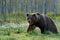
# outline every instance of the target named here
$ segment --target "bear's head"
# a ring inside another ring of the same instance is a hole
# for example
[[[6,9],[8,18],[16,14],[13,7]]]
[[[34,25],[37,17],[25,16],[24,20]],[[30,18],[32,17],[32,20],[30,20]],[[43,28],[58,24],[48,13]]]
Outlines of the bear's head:
[[[36,13],[37,14],[27,14],[27,18],[29,25],[32,25],[38,21],[39,17],[40,14]]]

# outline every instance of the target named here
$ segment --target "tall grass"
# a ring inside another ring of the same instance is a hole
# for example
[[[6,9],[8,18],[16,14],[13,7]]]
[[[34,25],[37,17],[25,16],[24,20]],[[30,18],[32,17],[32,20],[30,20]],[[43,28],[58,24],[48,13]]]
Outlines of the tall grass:
[[[37,28],[34,30],[28,33],[26,32],[28,27],[28,23],[27,22],[23,22],[19,24],[15,23],[5,23],[0,26],[0,40],[60,40],[60,24],[57,20],[56,22],[57,28],[58,28],[59,34],[41,34],[39,28]]]
[[[50,34],[41,34],[41,33],[40,31],[39,28],[36,28],[36,29],[28,33],[26,32],[28,27],[28,23],[26,22],[26,19],[24,19],[24,21],[22,20],[22,22],[20,22],[21,20],[20,21],[18,21],[19,23],[15,23],[14,20],[17,22],[16,19],[13,20],[13,18],[12,19],[10,19],[11,22],[8,23],[8,22],[3,22],[3,20],[0,21],[0,40],[60,40],[60,16],[57,16],[56,19],[53,19],[55,21],[55,24],[56,24],[59,34],[53,34],[53,33],[50,33]],[[52,18],[53,16],[50,16]],[[49,14],[48,14],[49,15]],[[13,20],[13,21],[12,20]]]

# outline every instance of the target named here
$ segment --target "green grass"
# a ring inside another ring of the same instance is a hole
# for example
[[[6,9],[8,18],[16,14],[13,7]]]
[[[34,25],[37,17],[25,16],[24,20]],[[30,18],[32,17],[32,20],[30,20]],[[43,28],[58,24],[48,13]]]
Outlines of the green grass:
[[[23,14],[20,14],[18,15],[18,20],[16,21],[16,17],[14,16],[15,14],[10,14],[10,19],[9,19],[9,15],[7,14],[7,19],[6,20],[7,20],[7,22],[5,22],[2,20],[2,16],[0,16],[0,40],[60,40],[60,16],[57,16],[57,17],[53,16],[53,14],[50,13],[50,14],[46,14],[52,18],[53,18],[54,21],[55,21],[55,24],[56,24],[59,34],[53,34],[53,33],[50,33],[50,34],[41,34],[41,32],[40,32],[39,28],[36,28],[36,29],[28,33],[26,32],[28,27],[28,23],[26,22],[26,18],[25,17],[26,17],[26,15],[25,16]],[[17,15],[17,14],[16,14]],[[20,15],[21,15],[21,16]],[[7,23],[8,22],[8,23]]]
[[[13,23],[20,23],[24,21],[26,21],[26,14],[28,14],[24,12],[20,12],[16,13],[14,12],[12,13],[8,14],[10,13],[6,13],[6,22]],[[57,19],[59,22],[60,18],[60,12],[56,14],[59,15],[55,17],[53,12],[47,12],[49,13],[45,14],[53,19]],[[2,14],[0,14],[0,23],[3,23],[4,22],[4,18]]]
[[[19,24],[15,23],[5,23],[1,25],[3,26],[0,26],[0,40],[60,40],[60,25],[59,21],[56,20],[55,23],[57,26],[57,27],[59,34],[52,34],[54,33],[48,34],[41,34],[39,29],[37,27],[35,30],[28,33],[26,32],[28,27],[28,23],[26,21]]]

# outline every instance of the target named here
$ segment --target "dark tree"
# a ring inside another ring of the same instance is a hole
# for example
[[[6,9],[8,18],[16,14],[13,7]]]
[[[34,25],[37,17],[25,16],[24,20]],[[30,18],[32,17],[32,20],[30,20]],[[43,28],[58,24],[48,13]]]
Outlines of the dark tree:
[[[38,0],[35,0],[35,12],[38,12]]]
[[[57,16],[57,10],[58,6],[57,8],[58,4],[57,5],[58,0],[54,0],[54,6],[53,11],[55,16]]]
[[[2,0],[2,13],[4,21],[6,21],[6,0]]]
[[[45,0],[44,3],[44,14],[48,13],[47,12],[47,6],[48,2],[47,4],[48,0]]]
[[[32,0],[28,0],[28,5],[27,12],[30,13],[31,11],[31,4]]]

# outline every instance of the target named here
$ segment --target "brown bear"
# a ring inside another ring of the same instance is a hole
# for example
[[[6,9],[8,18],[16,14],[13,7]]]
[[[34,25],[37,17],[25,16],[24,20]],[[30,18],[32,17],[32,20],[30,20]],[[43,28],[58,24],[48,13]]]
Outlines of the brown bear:
[[[51,18],[45,15],[44,16],[38,13],[34,14],[30,15],[32,14],[27,14],[27,18],[29,25],[28,30],[27,28],[27,32],[34,30],[36,27],[40,27],[38,28],[40,29],[42,34],[45,34],[47,30],[48,31],[49,31],[53,33],[58,33],[57,29],[55,24]]]

